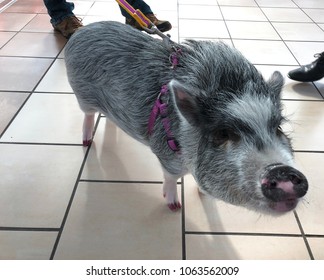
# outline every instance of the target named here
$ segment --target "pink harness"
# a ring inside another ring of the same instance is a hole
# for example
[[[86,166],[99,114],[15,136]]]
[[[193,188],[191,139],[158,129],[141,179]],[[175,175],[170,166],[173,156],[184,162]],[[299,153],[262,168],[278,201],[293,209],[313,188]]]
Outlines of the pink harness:
[[[162,123],[167,136],[167,143],[170,149],[176,153],[180,153],[180,149],[178,141],[174,137],[174,135],[171,130],[170,120],[168,116],[168,102],[164,101],[169,93],[168,87],[167,85],[163,85],[152,109],[149,120],[148,125],[148,135],[152,135],[154,129],[154,125],[158,117],[161,116]],[[170,56],[170,61],[172,65],[172,69],[175,69],[179,64],[179,56],[181,53],[181,49],[174,48],[174,52]]]

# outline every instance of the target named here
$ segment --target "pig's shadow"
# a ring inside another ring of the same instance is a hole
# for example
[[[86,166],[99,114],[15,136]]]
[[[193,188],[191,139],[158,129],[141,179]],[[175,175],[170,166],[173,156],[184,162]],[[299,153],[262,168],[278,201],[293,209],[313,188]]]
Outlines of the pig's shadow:
[[[92,163],[85,166],[88,179],[97,179],[109,182],[119,181],[123,182],[125,181],[134,182],[134,170],[130,170],[128,164],[125,154],[134,152],[135,147],[131,145],[127,146],[124,142],[120,147],[120,136],[116,127],[112,126],[110,121],[103,118],[99,121],[106,121],[104,128],[99,130],[92,145],[88,160]],[[227,237],[223,234],[224,230],[220,227],[217,234],[213,233],[209,234],[198,232],[202,230],[197,228],[195,222],[187,215],[184,228],[180,229],[185,232],[187,256],[187,259],[213,259],[218,253],[213,254],[210,250],[216,250],[221,252],[219,259],[237,259],[237,255],[233,247]],[[159,221],[154,227],[159,227],[164,222],[158,218],[167,215],[168,219],[178,214],[173,213],[168,209],[162,196],[162,184],[156,184],[156,186],[161,192],[161,197],[153,197],[142,191],[135,196],[140,198],[144,201],[150,200],[156,207],[150,215],[154,218],[151,225],[154,226],[154,221]],[[149,166],[154,166],[154,168],[149,168],[148,173],[152,170],[157,170],[153,177],[157,178],[162,183],[162,173],[158,161],[148,148],[149,155],[139,153],[139,155],[133,154],[136,158],[140,169],[149,161]],[[221,219],[217,212],[217,208],[214,203],[206,203],[203,201],[204,212],[208,220],[208,224],[212,224]],[[171,248],[179,246],[180,240],[171,238],[165,246]],[[91,201],[92,195],[88,194],[87,204],[89,208],[85,213],[91,212],[90,210],[93,204],[99,202]],[[81,237],[83,246],[86,247],[88,243],[93,241]],[[125,259],[136,258],[136,256],[125,255]],[[198,237],[190,243],[190,236],[194,236]],[[192,250],[196,250],[203,253],[199,256]],[[130,224],[125,227],[130,227],[129,232],[133,231]],[[96,145],[96,141],[101,142],[100,147]],[[143,231],[149,230],[143,224]],[[118,149],[124,149],[122,155]],[[107,222],[107,226],[109,229],[109,221],[103,221]],[[186,234],[186,228],[191,230]],[[202,199],[199,195],[196,199]],[[102,205],[104,211],[106,205]],[[108,252],[107,258],[111,258]],[[169,226],[167,222],[164,226]],[[184,187],[184,193],[187,188]]]
[[[161,168],[157,159],[150,149],[132,138],[123,132],[118,128],[109,120],[103,117],[102,117],[93,142],[85,168],[85,173],[88,178],[107,181],[124,182],[137,182],[141,181],[148,182],[162,182],[163,177]]]
[[[239,259],[239,255],[226,234],[226,232],[222,224],[222,218],[219,214],[217,207],[217,201],[214,199],[203,194],[199,191],[197,186],[197,203],[201,203],[203,210],[199,214],[205,217],[204,220],[201,216],[202,223],[196,220],[196,222],[186,214],[186,226],[187,259],[217,259],[234,260]],[[200,219],[197,214],[194,219]],[[212,230],[210,230],[210,225],[214,225]],[[195,244],[189,244],[190,240]],[[184,186],[184,192],[186,192],[186,188]]]

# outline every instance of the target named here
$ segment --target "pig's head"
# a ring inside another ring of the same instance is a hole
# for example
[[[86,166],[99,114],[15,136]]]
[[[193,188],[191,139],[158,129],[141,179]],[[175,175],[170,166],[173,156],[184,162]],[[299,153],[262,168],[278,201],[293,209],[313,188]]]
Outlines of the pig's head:
[[[187,166],[194,176],[201,189],[207,194],[233,204],[247,207],[261,212],[274,213],[284,213],[295,208],[299,199],[307,193],[308,183],[304,175],[294,167],[293,153],[290,141],[283,131],[281,127],[285,119],[282,115],[280,95],[283,84],[283,77],[279,72],[275,72],[269,80],[265,82],[260,74],[253,74],[254,76],[236,89],[223,87],[198,88],[189,83],[181,82],[174,80],[170,83],[174,103],[180,119],[181,132],[178,137],[180,142],[183,156]]]

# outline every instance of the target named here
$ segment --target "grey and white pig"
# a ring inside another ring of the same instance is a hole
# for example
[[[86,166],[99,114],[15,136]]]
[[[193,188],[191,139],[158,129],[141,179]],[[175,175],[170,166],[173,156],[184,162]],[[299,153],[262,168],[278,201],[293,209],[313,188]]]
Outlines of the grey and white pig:
[[[306,177],[294,167],[293,153],[290,141],[280,127],[286,119],[282,116],[281,93],[283,78],[279,72],[274,72],[271,78],[266,82],[253,65],[236,50],[221,42],[199,41],[190,40],[173,46],[177,49],[179,64],[171,66],[170,58],[171,50],[165,43],[133,28],[117,22],[97,22],[81,28],[71,37],[66,46],[65,57],[68,79],[81,107],[85,114],[83,129],[83,144],[88,145],[92,142],[94,123],[94,113],[99,112],[105,115],[132,137],[149,146],[161,163],[164,175],[163,194],[171,211],[181,207],[177,193],[176,183],[179,178],[188,172],[192,173],[202,191],[214,197],[235,205],[240,205],[264,213],[284,213],[295,208],[300,198],[304,196],[309,188]],[[152,116],[151,112],[157,99],[161,99],[167,107],[166,111],[157,116],[153,124],[153,132],[149,133],[148,123]],[[160,92],[163,85],[168,85],[169,92],[162,97]],[[173,143],[180,151],[171,148],[167,141],[174,137]]]

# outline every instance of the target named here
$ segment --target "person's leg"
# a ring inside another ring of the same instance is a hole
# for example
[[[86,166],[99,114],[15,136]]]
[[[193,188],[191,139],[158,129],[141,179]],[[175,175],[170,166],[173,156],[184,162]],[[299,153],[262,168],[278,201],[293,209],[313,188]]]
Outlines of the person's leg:
[[[156,17],[148,4],[142,0],[128,0],[127,2],[135,9],[139,9],[158,29],[162,32],[166,32],[172,28],[172,26],[169,21],[162,20],[158,20]],[[120,7],[122,15],[126,18],[126,24],[128,24],[140,30],[142,30],[141,26],[121,7]]]
[[[144,14],[153,14],[153,13],[149,5],[148,5],[142,0],[128,0],[127,2],[135,9],[139,9]],[[120,7],[122,15],[127,18],[132,18],[124,9]]]
[[[73,16],[74,3],[70,2],[66,2],[65,0],[45,0],[43,1],[47,9],[48,13],[51,18],[50,22],[54,25],[55,25],[61,22],[67,17]]]
[[[323,78],[324,76],[324,52],[313,55],[317,58],[317,59],[311,63],[306,65],[304,65],[299,68],[292,70],[287,74],[290,79],[302,82],[311,82],[316,81]]]
[[[51,18],[50,22],[52,23],[54,29],[59,32],[65,37],[68,38],[79,28],[83,26],[80,20],[74,15],[73,11],[74,7],[74,3],[63,0],[43,0],[44,3],[47,9],[48,13]]]

